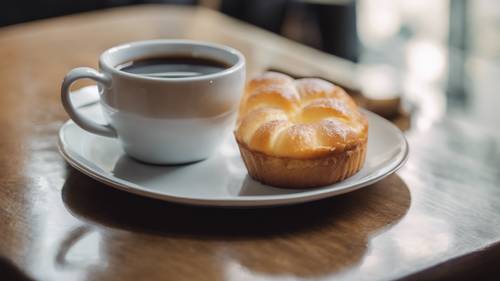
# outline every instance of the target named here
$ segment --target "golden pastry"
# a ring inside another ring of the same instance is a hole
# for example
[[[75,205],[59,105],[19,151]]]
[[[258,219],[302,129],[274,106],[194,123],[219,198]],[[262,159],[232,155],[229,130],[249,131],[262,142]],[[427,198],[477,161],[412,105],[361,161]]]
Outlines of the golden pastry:
[[[289,188],[303,188],[327,185],[346,179],[361,169],[365,159],[368,134],[368,122],[349,95],[341,88],[321,79],[307,78],[295,80],[284,74],[273,72],[267,72],[252,80],[247,84],[240,108],[235,135],[242,157],[251,177],[266,184]]]

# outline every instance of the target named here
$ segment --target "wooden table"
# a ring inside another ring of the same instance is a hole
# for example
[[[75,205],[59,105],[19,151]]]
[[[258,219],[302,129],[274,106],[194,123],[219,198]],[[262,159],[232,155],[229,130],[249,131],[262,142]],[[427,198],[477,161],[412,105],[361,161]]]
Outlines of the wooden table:
[[[89,13],[9,27],[0,31],[0,280],[331,280],[370,280],[466,278],[487,270],[483,277],[494,276],[500,255],[500,139],[497,133],[446,117],[428,129],[408,131],[411,153],[409,161],[401,171],[368,188],[338,197],[298,206],[252,210],[229,210],[186,207],[139,197],[109,188],[69,167],[57,152],[56,137],[58,129],[68,117],[60,105],[59,90],[61,79],[69,69],[78,66],[96,67],[98,54],[107,48],[127,41],[156,38],[189,38],[213,41],[239,48],[247,57],[250,76],[267,68],[281,68],[297,74],[328,77],[345,85],[355,85],[354,65],[226,17],[211,10],[162,6],[145,6]]]

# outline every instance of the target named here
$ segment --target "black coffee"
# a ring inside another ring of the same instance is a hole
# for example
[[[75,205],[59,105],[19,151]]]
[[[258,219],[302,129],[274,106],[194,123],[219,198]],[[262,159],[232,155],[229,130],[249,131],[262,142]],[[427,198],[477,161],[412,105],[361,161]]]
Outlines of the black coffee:
[[[134,60],[120,65],[117,68],[122,71],[134,74],[159,78],[173,78],[192,77],[206,75],[219,72],[230,67],[228,65],[222,62],[210,59],[185,56],[172,56],[170,57],[159,57]]]

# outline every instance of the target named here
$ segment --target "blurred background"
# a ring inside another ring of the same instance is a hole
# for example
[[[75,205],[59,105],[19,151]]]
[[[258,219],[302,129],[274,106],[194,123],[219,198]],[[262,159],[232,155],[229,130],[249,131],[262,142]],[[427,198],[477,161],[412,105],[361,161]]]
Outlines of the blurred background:
[[[446,111],[458,119],[463,115],[476,120],[475,124],[495,125],[499,118],[495,115],[500,102],[500,88],[497,81],[500,77],[500,1],[496,0],[343,0],[130,0],[15,0],[3,0],[0,6],[0,26],[6,26],[30,21],[76,13],[129,5],[148,4],[199,5],[216,10],[290,39],[356,63],[358,67],[358,83],[364,96],[383,99],[403,95],[407,111],[412,111],[411,104],[419,104],[425,118],[418,120],[418,127],[425,127],[441,117]]]

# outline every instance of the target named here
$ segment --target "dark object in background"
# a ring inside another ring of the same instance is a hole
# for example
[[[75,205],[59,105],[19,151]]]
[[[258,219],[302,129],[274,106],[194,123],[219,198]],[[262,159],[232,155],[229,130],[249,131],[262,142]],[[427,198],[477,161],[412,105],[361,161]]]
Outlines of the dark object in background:
[[[2,26],[51,17],[103,8],[104,8],[107,1],[90,0],[90,1],[81,0],[71,1],[58,0],[48,1],[25,0],[7,1],[0,1],[0,26]]]
[[[47,18],[95,10],[122,6],[140,4],[157,4],[161,3],[170,4],[197,4],[198,0],[52,0],[48,1],[30,0],[2,0],[0,3],[0,26],[15,24],[34,20]]]
[[[352,61],[358,61],[358,41],[356,27],[355,0],[344,4],[320,4],[313,2],[309,3],[305,0],[220,0],[220,7],[221,12],[278,34],[283,34],[283,25],[287,16],[294,13],[289,13],[291,9],[309,15],[304,19],[315,19],[307,24],[300,22],[293,23],[293,28],[303,28],[297,33],[316,36],[321,44],[311,44],[307,38],[292,38],[300,42]],[[122,6],[142,4],[182,4],[193,5],[198,4],[199,0],[53,0],[49,1],[27,0],[2,0],[0,4],[0,27],[29,21],[95,10]],[[300,18],[291,18],[290,20],[300,21]]]
[[[280,33],[286,11],[287,4],[288,0],[222,0],[220,8],[221,12],[231,16],[271,31],[275,33]]]
[[[456,0],[450,2],[449,41],[449,68],[447,86],[447,102],[451,104],[450,108],[459,108],[464,109],[467,103],[466,82],[467,78],[465,66],[465,54],[468,50],[467,41],[467,35],[469,32],[467,29],[467,17],[467,0]]]
[[[320,37],[317,41],[321,42],[318,47],[315,43],[309,45],[320,48],[320,49],[335,55],[353,61],[358,61],[359,45],[356,26],[356,16],[355,1],[337,4],[309,3],[305,1],[273,0],[222,0],[220,8],[221,12],[278,34],[283,34],[284,24],[290,24],[290,21],[299,21],[308,20],[311,22],[295,22],[293,28],[305,28],[310,30],[300,30],[299,34],[310,35],[312,28],[318,29]],[[305,38],[293,38],[293,39],[306,44],[311,43]],[[307,14],[307,16],[297,17],[297,12]]]
[[[335,55],[355,62],[358,60],[359,52],[359,42],[357,34],[355,1],[345,4],[338,4],[334,5],[324,4],[314,4],[314,8],[318,19],[322,40],[322,50]]]

